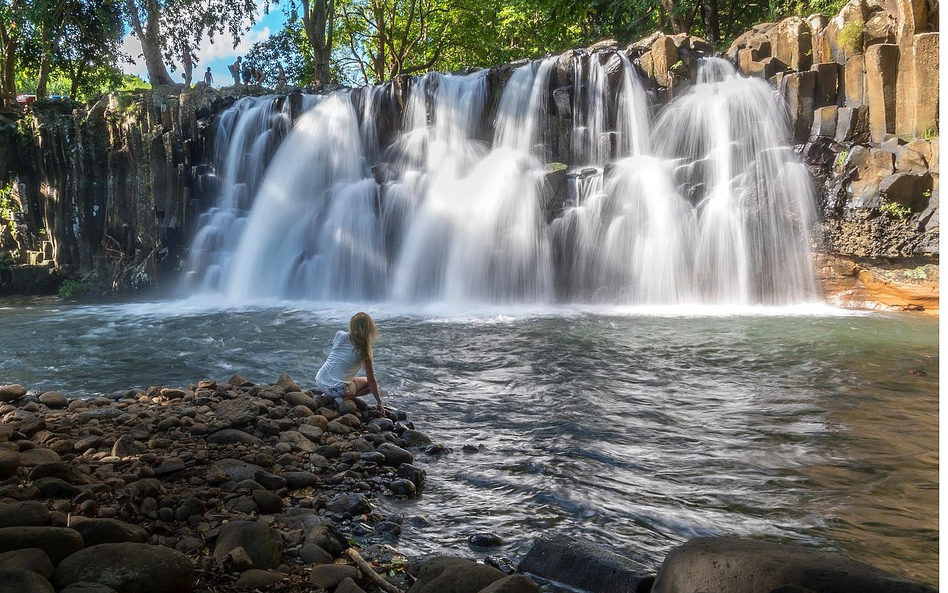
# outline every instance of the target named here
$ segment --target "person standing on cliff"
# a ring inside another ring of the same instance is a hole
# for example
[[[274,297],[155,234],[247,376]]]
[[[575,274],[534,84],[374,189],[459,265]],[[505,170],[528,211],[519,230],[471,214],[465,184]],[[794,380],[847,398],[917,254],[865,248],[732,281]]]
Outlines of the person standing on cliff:
[[[213,82],[213,76],[211,72],[211,68],[208,66],[204,75],[204,80],[205,84],[209,87],[211,87]]]
[[[241,67],[241,63],[242,59],[241,56],[237,56],[235,63],[228,66],[228,70],[229,69],[234,79],[234,86],[240,86]]]
[[[286,75],[281,63],[278,62],[277,65],[278,72],[277,81],[277,88],[282,89],[286,84]]]
[[[359,312],[350,319],[348,332],[337,331],[334,338],[331,352],[319,370],[315,378],[318,390],[333,398],[339,403],[372,393],[377,401],[377,409],[384,417],[386,413],[374,373],[372,349],[372,343],[378,336],[378,331],[371,317],[366,312]],[[366,377],[356,377],[356,373],[364,366]]]

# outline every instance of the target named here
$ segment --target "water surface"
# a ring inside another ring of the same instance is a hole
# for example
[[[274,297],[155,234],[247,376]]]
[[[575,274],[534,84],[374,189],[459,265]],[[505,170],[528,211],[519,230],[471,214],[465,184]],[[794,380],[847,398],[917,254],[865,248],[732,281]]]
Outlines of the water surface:
[[[554,531],[579,535],[655,565],[671,547],[696,535],[742,535],[840,552],[934,586],[938,578],[938,345],[937,320],[905,315],[847,314],[820,307],[772,310],[697,308],[548,308],[468,312],[368,307],[384,334],[376,347],[376,370],[388,402],[409,412],[418,427],[453,450],[439,459],[420,457],[430,480],[421,498],[411,502],[386,501],[386,507],[431,521],[407,521],[399,546],[409,552],[488,553],[467,548],[466,536],[477,530],[494,531],[506,541],[502,553],[519,560],[539,532]],[[236,371],[259,383],[288,372],[307,388],[332,340],[358,305],[279,303],[224,309],[198,300],[145,303],[79,304],[33,299],[0,301],[0,382],[85,395],[134,386],[185,385],[205,377],[225,379]]]

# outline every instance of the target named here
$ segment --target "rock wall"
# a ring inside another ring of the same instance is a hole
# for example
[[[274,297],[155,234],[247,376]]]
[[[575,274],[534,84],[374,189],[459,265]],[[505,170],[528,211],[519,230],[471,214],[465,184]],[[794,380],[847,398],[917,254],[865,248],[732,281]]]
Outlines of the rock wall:
[[[863,269],[938,264],[939,190],[937,11],[923,0],[852,0],[835,16],[790,17],[778,23],[762,23],[739,37],[724,54],[746,75],[765,78],[785,100],[794,143],[818,184],[822,217],[817,250],[821,254],[844,258]],[[169,286],[181,261],[196,216],[211,206],[216,187],[211,160],[214,118],[248,90],[244,87],[217,92],[200,86],[185,94],[178,87],[106,97],[87,109],[57,104],[38,105],[9,125],[0,118],[0,185],[15,180],[8,192],[18,209],[14,234],[8,225],[0,227],[0,254],[7,253],[7,266],[0,261],[0,291],[32,290],[51,270],[66,278],[86,277],[95,269],[112,288],[132,288],[157,280]],[[558,56],[551,80],[551,107],[544,131],[549,153],[551,194],[563,194],[567,172],[555,163],[568,162],[575,90],[574,70],[577,60],[602,59],[614,84],[621,73],[617,53],[625,53],[644,76],[658,108],[697,82],[699,58],[715,54],[710,44],[700,38],[657,32],[624,48],[611,39]],[[388,101],[375,111],[382,144],[390,142],[398,130],[413,78],[403,77],[388,83]],[[493,118],[503,89],[517,63],[492,68],[488,76],[489,92],[483,139],[491,138]],[[365,89],[351,93],[358,112],[370,93]],[[290,114],[298,116],[300,95],[289,94]],[[384,163],[372,171],[380,184],[387,177]],[[825,282],[828,292],[839,283]]]

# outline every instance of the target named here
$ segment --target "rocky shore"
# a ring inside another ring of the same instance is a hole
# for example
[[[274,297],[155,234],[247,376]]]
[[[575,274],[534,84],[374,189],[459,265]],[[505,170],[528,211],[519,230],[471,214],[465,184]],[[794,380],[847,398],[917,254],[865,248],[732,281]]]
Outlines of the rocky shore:
[[[414,461],[437,457],[447,450],[416,429],[404,412],[392,410],[384,416],[361,401],[339,403],[316,392],[305,392],[286,374],[271,384],[255,384],[236,374],[226,382],[203,380],[186,388],[156,387],[118,391],[106,397],[73,400],[58,392],[32,393],[20,385],[0,385],[0,593],[167,593],[261,591],[360,593],[539,593],[534,577],[592,593],[697,593],[790,593],[927,593],[935,590],[844,557],[798,547],[737,538],[696,538],[671,550],[661,567],[649,566],[567,535],[541,535],[518,567],[504,557],[488,556],[484,563],[461,557],[408,558],[395,548],[404,518],[379,511],[381,497],[413,497],[425,488],[426,474]],[[491,534],[476,534],[471,544],[494,545]]]
[[[404,412],[390,411],[386,418],[360,400],[337,405],[333,399],[305,392],[286,374],[273,384],[255,384],[235,374],[226,383],[205,380],[186,388],[156,387],[116,392],[107,397],[73,400],[57,392],[30,394],[19,384],[0,388],[0,592],[162,593],[251,590],[360,592],[381,590],[442,591],[441,585],[429,586],[450,565],[452,578],[483,584],[475,591],[538,592],[531,580],[461,558],[441,559],[408,572],[408,560],[390,545],[401,531],[401,516],[381,514],[372,502],[380,496],[413,497],[425,486],[426,472],[412,463],[416,455],[436,456],[445,450],[414,427]],[[362,543],[356,557],[367,564],[360,571],[351,552],[357,539]],[[368,565],[394,583],[387,588],[380,577],[365,570]]]

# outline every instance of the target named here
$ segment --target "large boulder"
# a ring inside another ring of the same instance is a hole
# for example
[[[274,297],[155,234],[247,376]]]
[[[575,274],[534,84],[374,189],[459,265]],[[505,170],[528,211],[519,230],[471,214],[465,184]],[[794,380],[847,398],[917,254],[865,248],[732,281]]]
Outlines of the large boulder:
[[[607,593],[613,591],[627,591],[637,593],[647,593],[650,589],[655,576],[650,572],[630,559],[599,547],[589,542],[564,535],[551,535],[537,540],[521,563],[520,570],[546,579],[556,581],[594,593]]]
[[[91,546],[108,543],[121,543],[125,542],[146,543],[150,540],[149,534],[141,527],[113,519],[103,518],[74,518],[70,526],[82,535],[85,546]]]
[[[12,593],[56,593],[53,585],[44,577],[32,571],[21,569],[0,569],[0,591]]]
[[[36,548],[26,548],[28,549],[16,550],[0,554],[0,570],[6,570],[11,569],[32,571],[40,575],[44,578],[48,580],[52,578],[54,569],[53,565],[48,556],[43,550]]]
[[[0,402],[9,402],[14,401],[26,395],[27,391],[26,388],[18,384],[13,384],[9,385],[4,385],[0,386]]]
[[[38,548],[44,551],[55,565],[67,557],[83,549],[84,543],[81,535],[76,531],[70,528],[52,527],[12,527],[0,528],[0,553],[15,550],[20,550],[30,548]]]
[[[529,577],[519,574],[515,574],[506,577],[492,583],[477,593],[540,593],[540,589]]]
[[[137,543],[113,543],[92,546],[74,554],[61,562],[56,568],[53,581],[58,589],[62,589],[72,584],[85,581],[100,583],[112,588],[118,593],[191,593],[194,581],[194,568],[192,562],[181,553],[166,547]]]
[[[407,593],[477,593],[489,585],[506,577],[504,573],[497,569],[469,559],[453,557],[436,557],[426,561],[421,565],[416,582]]]
[[[39,502],[33,501],[25,501],[6,504],[0,504],[0,528],[24,526],[45,526],[49,521],[49,512],[45,505]]]
[[[16,452],[4,449],[0,449],[0,480],[4,480],[15,475],[20,466],[20,455]]]
[[[651,593],[695,593],[701,591],[726,591],[730,593],[755,593],[768,592],[784,586],[798,587],[817,593],[934,593],[934,589],[885,572],[863,563],[837,555],[794,546],[747,539],[722,537],[718,538],[695,538],[671,550],[665,559],[652,589]]]
[[[216,560],[220,563],[233,551],[242,547],[252,561],[252,568],[265,569],[275,568],[279,565],[283,550],[283,546],[279,536],[265,523],[248,521],[233,521],[222,526],[213,554]]]
[[[65,408],[68,404],[67,398],[60,393],[51,391],[41,394],[38,399],[41,403],[52,409],[60,409]]]

